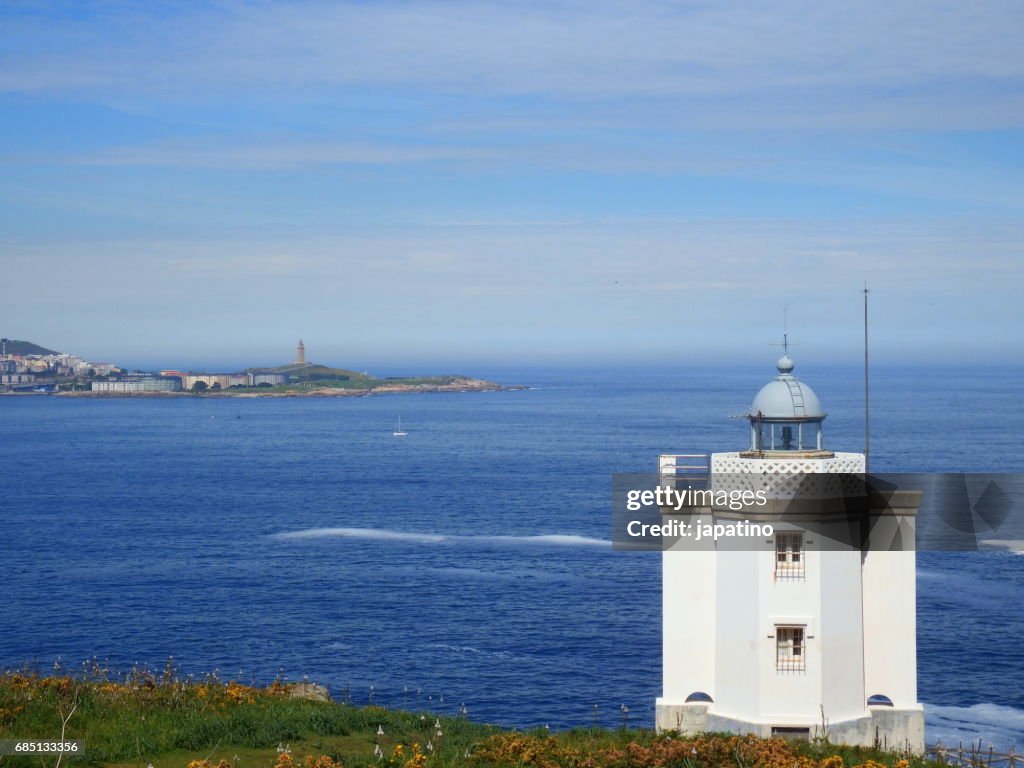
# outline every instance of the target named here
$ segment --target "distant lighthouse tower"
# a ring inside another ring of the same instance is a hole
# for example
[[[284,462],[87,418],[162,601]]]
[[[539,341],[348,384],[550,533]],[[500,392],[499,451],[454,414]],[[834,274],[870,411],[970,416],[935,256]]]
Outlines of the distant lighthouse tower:
[[[303,365],[306,363],[305,354],[305,349],[303,341],[300,339],[297,346],[296,351],[296,355],[295,364],[299,364]]]
[[[833,742],[924,751],[924,719],[916,688],[915,558],[913,525],[921,494],[916,491],[864,492],[865,454],[827,450],[821,429],[827,415],[813,390],[793,375],[794,364],[785,345],[776,376],[757,393],[749,413],[749,444],[745,450],[710,455],[709,489],[768,489],[778,499],[798,486],[860,486],[861,507],[800,508],[774,518],[773,534],[739,545],[733,541],[667,542],[663,556],[663,690],[656,707],[657,728],[686,732],[723,731],[804,738],[826,735]],[[771,520],[765,507],[749,506],[740,511],[712,506],[690,508],[690,520],[716,521]],[[828,546],[830,532],[838,529],[868,531],[869,541],[847,546]],[[672,456],[661,456],[661,484],[680,488]]]

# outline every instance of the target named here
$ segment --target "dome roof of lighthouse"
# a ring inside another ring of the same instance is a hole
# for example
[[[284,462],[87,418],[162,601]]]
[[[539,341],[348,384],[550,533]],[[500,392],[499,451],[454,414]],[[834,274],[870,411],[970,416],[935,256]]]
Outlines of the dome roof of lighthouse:
[[[754,399],[750,412],[750,417],[754,418],[760,413],[763,418],[774,419],[822,420],[826,415],[817,396],[811,388],[792,375],[794,364],[788,354],[784,354],[777,363],[779,375],[760,390]]]

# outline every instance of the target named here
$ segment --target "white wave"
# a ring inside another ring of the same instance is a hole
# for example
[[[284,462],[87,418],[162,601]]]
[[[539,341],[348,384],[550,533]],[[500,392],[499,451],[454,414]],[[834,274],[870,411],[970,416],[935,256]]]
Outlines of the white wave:
[[[1024,554],[1024,540],[1016,539],[984,539],[978,541],[979,546],[995,549],[999,549],[1017,554]]]
[[[387,529],[369,528],[332,527],[307,529],[271,534],[272,538],[283,540],[295,540],[329,538],[353,538],[430,543],[455,542],[472,544],[478,542],[534,544],[565,546],[588,546],[611,547],[611,541],[573,534],[547,534],[514,536],[510,535],[452,535],[396,531]]]
[[[504,581],[510,581],[522,579],[522,572],[512,572],[490,571],[474,568],[444,567],[436,567],[427,569],[415,569],[419,572],[426,572],[444,577],[450,577],[476,579]]]
[[[458,646],[440,643],[434,643],[424,646],[429,649],[448,651],[459,653],[483,653],[478,648],[471,646]]]
[[[410,541],[425,543],[439,543],[445,541],[448,537],[442,535],[408,532],[402,532],[383,529],[369,528],[315,528],[274,534],[273,538],[288,540],[331,538],[339,537],[384,540]]]
[[[436,567],[434,568],[418,568],[414,569],[419,576],[425,573],[435,574],[439,577],[446,578],[495,581],[500,582],[562,582],[577,581],[581,578],[573,572],[555,572],[540,568],[501,570],[489,570],[472,568]]]
[[[500,542],[517,542],[535,544],[546,544],[564,546],[592,546],[611,547],[611,541],[578,535],[562,534],[547,534],[543,535],[519,536],[505,536],[471,537]]]
[[[443,651],[460,655],[471,654],[504,659],[513,658],[512,654],[506,651],[487,651],[471,646],[461,646],[439,643],[425,645],[427,649]]]
[[[955,747],[962,743],[966,745],[980,741],[986,750],[991,743],[995,750],[1005,752],[1012,746],[1024,746],[1024,711],[1013,707],[988,703],[981,703],[966,707],[925,704],[926,740],[930,744],[940,741],[944,746]]]

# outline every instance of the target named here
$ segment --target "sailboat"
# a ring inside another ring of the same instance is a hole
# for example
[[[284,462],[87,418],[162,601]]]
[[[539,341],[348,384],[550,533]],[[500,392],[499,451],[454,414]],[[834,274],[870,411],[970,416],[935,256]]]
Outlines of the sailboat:
[[[403,437],[407,435],[407,432],[402,430],[401,421],[401,417],[399,414],[397,427],[393,433],[393,436],[398,437]]]

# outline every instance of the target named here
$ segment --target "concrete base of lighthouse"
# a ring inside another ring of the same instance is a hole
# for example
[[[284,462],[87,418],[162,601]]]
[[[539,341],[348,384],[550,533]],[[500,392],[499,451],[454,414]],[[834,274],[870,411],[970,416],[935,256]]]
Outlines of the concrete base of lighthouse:
[[[924,750],[924,712],[922,706],[908,709],[895,709],[891,707],[870,707],[863,717],[828,723],[754,722],[735,718],[713,711],[714,706],[707,703],[668,703],[659,697],[656,706],[656,728],[659,732],[674,731],[686,736],[712,732],[728,732],[740,734],[750,734],[766,738],[776,735],[783,735],[811,738],[827,738],[830,743],[870,747],[921,754]]]

